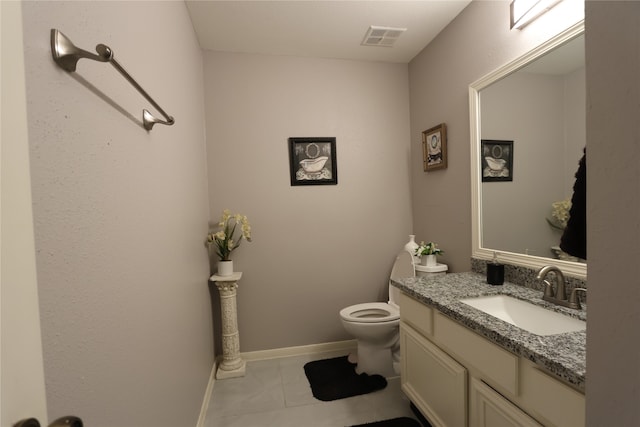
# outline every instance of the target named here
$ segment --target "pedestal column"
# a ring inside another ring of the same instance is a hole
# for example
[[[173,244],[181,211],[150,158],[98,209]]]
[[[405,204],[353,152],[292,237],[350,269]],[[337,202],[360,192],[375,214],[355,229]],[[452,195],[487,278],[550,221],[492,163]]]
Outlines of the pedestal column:
[[[220,379],[240,377],[245,375],[246,362],[240,357],[240,346],[237,322],[237,309],[236,296],[238,285],[237,283],[242,276],[242,272],[235,272],[229,276],[223,276],[213,275],[209,280],[214,282],[220,293],[221,309],[222,341],[223,359],[216,373],[216,379]]]

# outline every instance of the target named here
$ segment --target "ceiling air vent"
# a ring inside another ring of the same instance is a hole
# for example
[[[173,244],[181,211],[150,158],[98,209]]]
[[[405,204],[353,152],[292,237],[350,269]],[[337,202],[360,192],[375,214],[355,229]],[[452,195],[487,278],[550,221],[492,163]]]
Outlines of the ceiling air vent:
[[[406,31],[406,28],[397,28],[377,26],[370,26],[361,45],[370,46],[376,46],[389,47],[393,46],[402,33]]]

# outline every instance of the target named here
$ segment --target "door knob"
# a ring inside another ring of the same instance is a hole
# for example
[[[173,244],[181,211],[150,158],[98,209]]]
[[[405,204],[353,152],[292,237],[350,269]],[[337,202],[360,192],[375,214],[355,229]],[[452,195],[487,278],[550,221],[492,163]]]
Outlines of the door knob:
[[[83,427],[83,423],[81,419],[77,417],[73,416],[64,416],[50,423],[48,427]],[[19,421],[12,427],[41,427],[41,425],[37,419],[33,418],[30,418]]]
[[[48,427],[83,427],[83,423],[81,419],[77,417],[73,416],[64,416],[52,422]]]
[[[13,427],[41,427],[39,422],[37,419],[33,418],[28,418],[30,419],[25,419],[20,421],[16,423]]]

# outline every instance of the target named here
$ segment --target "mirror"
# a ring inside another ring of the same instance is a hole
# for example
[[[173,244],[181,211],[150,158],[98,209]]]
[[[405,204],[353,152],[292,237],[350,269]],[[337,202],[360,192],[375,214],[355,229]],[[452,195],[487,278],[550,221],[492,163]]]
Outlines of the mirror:
[[[569,275],[586,279],[586,263],[560,252],[558,247],[562,233],[562,227],[552,213],[556,202],[556,215],[562,212],[562,202],[572,197],[576,171],[586,143],[585,115],[584,26],[582,21],[528,53],[471,84],[469,90],[470,102],[472,206],[472,254],[474,258],[490,260],[497,251],[502,262],[534,268],[553,263]]]

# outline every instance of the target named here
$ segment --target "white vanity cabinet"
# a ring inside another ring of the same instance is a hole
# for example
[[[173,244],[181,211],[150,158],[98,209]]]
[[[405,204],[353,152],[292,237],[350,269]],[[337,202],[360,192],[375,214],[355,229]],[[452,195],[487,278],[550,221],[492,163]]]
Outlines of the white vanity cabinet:
[[[467,369],[410,327],[401,326],[401,348],[403,352],[402,371],[402,388],[409,397],[421,410],[428,418],[433,426],[465,426],[467,418]]]
[[[470,427],[533,426],[582,427],[585,423],[585,402],[583,394],[539,369],[535,364],[504,349],[436,310],[402,293],[400,298],[401,314],[400,334],[402,357],[401,381],[403,390],[411,400],[427,417],[434,427]]]

